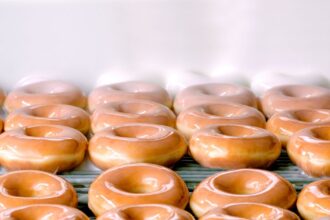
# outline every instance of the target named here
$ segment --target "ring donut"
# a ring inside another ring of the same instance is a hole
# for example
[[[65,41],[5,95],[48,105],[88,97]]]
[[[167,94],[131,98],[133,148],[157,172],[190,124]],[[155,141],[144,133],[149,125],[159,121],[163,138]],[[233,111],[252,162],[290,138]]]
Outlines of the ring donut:
[[[102,169],[107,169],[118,165],[141,162],[158,164],[160,165],[169,166],[169,167],[173,165],[184,156],[187,150],[187,145],[183,136],[178,133],[175,129],[165,126],[160,125],[136,123],[137,124],[125,124],[103,130],[95,134],[90,141],[88,149],[90,158],[95,165]]]
[[[275,113],[287,110],[308,109],[330,109],[330,90],[326,88],[316,86],[298,85],[284,85],[274,87],[266,91],[261,98],[261,106],[263,111],[265,115],[269,118]]]
[[[36,204],[56,204],[77,207],[77,195],[73,187],[70,183],[63,179],[55,175],[45,172],[41,171],[25,170],[15,171],[0,176],[0,204],[1,202],[0,210],[21,206]]]
[[[121,124],[130,123],[147,123],[164,125],[172,127],[175,127],[176,119],[174,113],[167,107],[163,105],[158,103],[145,100],[125,100],[127,101],[113,102],[109,103],[95,110],[92,115],[92,129],[94,133],[95,133],[109,127],[113,127]]]
[[[228,169],[239,168],[267,168],[280,156],[281,150],[281,146],[280,142],[276,136],[270,132],[264,129],[245,125],[213,125],[198,131],[190,138],[189,151],[192,157],[200,164],[205,167],[216,168],[224,168]]]
[[[156,215],[158,219],[175,220],[194,220],[194,218],[191,214],[184,210],[169,205],[155,204],[143,204],[139,205],[132,205],[122,206],[118,208],[110,210],[101,216],[96,219],[99,220],[121,220],[142,219],[153,219]]]
[[[261,217],[265,220],[300,220],[300,218],[294,213],[288,210],[273,206],[260,203],[233,203],[225,206],[221,208],[215,208],[211,210],[201,217],[199,220],[241,220],[258,219]]]
[[[52,81],[45,81],[37,82],[22,86],[15,89],[9,93],[5,101],[5,107],[8,112],[12,111],[19,108],[33,105],[44,104],[65,104],[72,105],[83,108],[86,106],[86,98],[83,94],[81,90],[77,87],[67,82],[51,80]]]
[[[330,186],[330,182],[329,178],[324,180],[319,180],[309,184],[305,186],[298,196],[297,206],[299,213],[303,219],[308,220],[320,219],[323,217],[330,216],[330,197],[329,192]]]
[[[296,132],[304,128],[320,125],[326,125],[330,126],[330,110],[324,109],[302,109],[298,110],[291,110],[279,112],[274,114],[267,122],[267,129],[279,137],[284,148],[286,146],[288,141],[291,136]]]
[[[249,125],[264,128],[266,123],[265,118],[261,112],[254,108],[238,104],[232,103],[213,103],[209,104],[204,104],[196,106],[191,107],[183,111],[178,115],[177,122],[177,126],[178,130],[182,132],[186,137],[190,138],[193,133],[200,129],[211,125],[234,124]]]
[[[36,125],[23,128],[20,128],[2,133],[0,136],[0,162],[2,166],[9,170],[27,170],[25,169],[41,170],[51,172],[60,172],[70,170],[76,167],[83,161],[87,147],[87,139],[83,134],[76,130],[69,127],[54,125]]]
[[[90,187],[88,195],[88,205],[95,215],[98,216],[109,210],[125,205],[154,204],[154,203],[172,205],[176,207],[184,209],[188,203],[189,197],[189,192],[187,187],[181,177],[171,170],[162,166],[150,164],[137,163],[115,167],[104,172],[94,180]]]
[[[291,160],[307,174],[315,177],[326,176],[330,176],[330,126],[317,126],[315,127],[309,127],[304,129],[297,132],[291,137],[287,146],[287,152]]]
[[[238,170],[220,172],[205,179],[196,187],[192,194],[190,201],[190,206],[195,215],[199,217],[203,215],[210,210],[216,207],[223,207],[231,203],[254,202],[267,204],[287,209],[293,206],[296,200],[296,192],[292,185],[287,180],[276,174],[268,171],[255,169],[240,169]]]
[[[191,86],[184,89],[180,92],[177,95],[174,102],[174,108],[177,114],[178,113],[192,106],[217,102],[228,102],[241,104],[254,107],[257,107],[257,100],[255,96],[249,89],[239,86],[230,84],[212,83],[203,84]]]
[[[19,207],[7,209],[0,212],[0,220],[27,220],[46,219],[51,220],[49,219],[70,220],[89,220],[89,218],[82,212],[77,209],[62,205],[44,204],[34,204],[36,205],[19,206]]]
[[[89,131],[90,123],[90,119],[88,114],[83,109],[73,106],[69,105],[57,104],[48,104],[46,105],[35,105],[22,108],[15,110],[9,114],[6,119],[5,126],[6,131],[12,130],[18,128],[36,125],[48,124],[49,125],[61,125],[71,127],[80,131],[85,134]]]
[[[88,100],[89,109],[92,113],[96,108],[113,101],[121,101],[133,99],[139,99],[152,101],[171,107],[172,101],[169,95],[166,90],[157,85],[151,83],[136,81],[128,81],[130,82],[125,82],[112,84],[99,87],[93,90],[90,94]]]

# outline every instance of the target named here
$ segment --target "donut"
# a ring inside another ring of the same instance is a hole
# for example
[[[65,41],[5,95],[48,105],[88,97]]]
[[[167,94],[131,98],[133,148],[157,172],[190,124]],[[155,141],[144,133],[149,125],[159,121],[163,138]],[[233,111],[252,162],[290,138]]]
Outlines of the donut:
[[[267,129],[276,135],[281,141],[283,147],[286,147],[288,141],[291,136],[296,132],[304,128],[313,126],[322,125],[330,125],[330,110],[324,109],[301,109],[299,110],[289,110],[276,113],[268,120],[266,125]]]
[[[307,174],[311,176],[317,177],[326,176],[330,176],[330,126],[316,126],[314,127],[309,127],[301,130],[295,133],[290,139],[287,146],[287,152],[291,161],[299,167]]]
[[[86,149],[87,149],[87,139],[83,134],[73,128],[55,125],[34,125],[5,132],[0,135],[0,164],[8,170],[28,170],[26,169],[41,170],[51,172],[60,172],[70,170],[79,165],[83,161]]]
[[[277,174],[268,171],[255,169],[239,169],[236,170],[221,172],[215,174],[202,181],[195,189],[192,194],[190,201],[190,206],[192,210],[197,217],[200,217],[213,208],[218,207],[224,207],[230,203],[253,202],[268,204],[286,209],[292,207],[296,200],[296,192],[292,184]]]
[[[280,142],[276,136],[270,132],[264,129],[245,125],[213,125],[202,129],[193,134],[190,140],[189,151],[192,157],[202,166],[212,168],[224,168],[228,169],[239,168],[267,168],[280,156],[281,150],[281,146]]]
[[[15,171],[4,174],[0,176],[0,210],[22,206],[36,204],[56,204],[77,207],[77,195],[73,187],[70,183],[58,176],[45,172],[41,171],[25,170]]]
[[[81,132],[86,134],[89,130],[90,125],[90,121],[89,114],[82,109],[74,106],[69,105],[57,104],[47,104],[45,105],[37,105],[29,106],[18,109],[11,112],[6,119],[5,126],[5,130],[7,131],[23,127],[34,125],[40,125],[44,124],[53,125],[61,125],[71,127],[80,131]]]
[[[15,89],[9,93],[5,101],[4,105],[7,111],[10,112],[16,109],[23,107],[40,104],[65,104],[72,105],[83,108],[86,106],[86,98],[83,94],[81,90],[77,87],[69,83],[61,81],[50,80],[46,81],[37,82],[22,86]]]
[[[208,84],[203,84],[191,86],[184,89],[178,93],[175,99],[174,104],[175,113],[179,113],[189,107],[204,104],[208,104],[214,102],[229,102],[241,104],[250,106],[255,107],[257,106],[257,100],[255,96],[249,89],[239,86],[230,84],[214,83],[206,83]]]
[[[125,82],[112,84],[99,87],[95,89],[91,92],[89,96],[88,101],[89,110],[92,112],[98,107],[113,101],[121,101],[133,99],[139,99],[152,101],[171,107],[172,101],[169,95],[166,90],[155,84],[145,82],[135,81],[128,81],[130,82]]]
[[[187,145],[183,136],[178,133],[175,129],[166,126],[149,124],[136,123],[134,124],[125,124],[103,130],[97,133],[91,138],[88,149],[89,155],[92,162],[98,167],[102,169],[107,169],[118,165],[141,162],[158,164],[160,165],[169,166],[169,167],[173,165],[184,156],[187,150]]]
[[[89,218],[82,212],[77,209],[70,207],[62,205],[46,204],[34,204],[36,205],[19,206],[19,207],[7,209],[0,212],[0,220],[29,220],[44,219],[53,220],[57,219],[62,220],[89,220]]]
[[[93,113],[91,117],[92,121],[92,129],[94,133],[95,133],[109,127],[113,127],[121,124],[130,123],[147,123],[164,125],[172,127],[175,127],[176,118],[173,112],[167,107],[161,104],[155,102],[144,100],[125,100],[117,102],[112,102],[105,105],[96,109]]]
[[[319,180],[309,184],[305,186],[298,196],[297,205],[298,211],[302,218],[306,220],[323,219],[322,217],[330,216],[330,196],[329,192],[330,186],[330,181],[328,178],[323,180]]]
[[[167,168],[158,165],[139,163],[133,164],[119,166],[109,169],[96,178],[91,185],[88,194],[88,205],[95,215],[98,216],[112,209],[126,205],[151,204],[157,203],[170,205],[184,209],[188,203],[189,197],[189,192],[187,187],[181,177],[173,171]]]
[[[275,113],[287,110],[308,109],[330,109],[330,90],[326,88],[316,86],[298,85],[284,85],[274,87],[268,90],[262,95],[261,100],[261,108],[265,115],[269,118]]]
[[[173,206],[160,204],[141,204],[139,205],[128,205],[119,207],[111,210],[98,217],[97,220],[116,220],[147,219],[154,219],[157,215],[157,219],[176,220],[194,220],[194,218],[191,214],[184,210],[177,208]]]
[[[273,206],[260,203],[250,203],[235,203],[229,204],[221,208],[216,208],[212,209],[202,216],[199,220],[246,220],[252,219],[275,220],[300,220],[300,218],[294,213],[288,210]]]
[[[235,124],[249,125],[264,128],[266,123],[265,118],[261,112],[254,108],[238,104],[232,103],[226,102],[228,103],[217,103],[205,104],[194,106],[182,111],[178,116],[177,121],[177,126],[178,130],[182,133],[189,139],[193,133],[202,128],[206,127],[210,125]]]

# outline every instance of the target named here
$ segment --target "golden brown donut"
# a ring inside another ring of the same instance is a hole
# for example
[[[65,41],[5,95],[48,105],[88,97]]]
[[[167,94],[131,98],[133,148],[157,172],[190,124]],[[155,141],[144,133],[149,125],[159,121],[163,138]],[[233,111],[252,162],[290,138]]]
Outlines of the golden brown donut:
[[[265,118],[261,112],[254,108],[238,104],[232,103],[226,102],[228,103],[218,103],[204,104],[196,106],[191,107],[183,111],[178,115],[177,122],[177,126],[178,130],[182,132],[186,137],[190,138],[193,133],[200,129],[210,125],[234,124],[249,125],[264,128],[266,123]]]
[[[299,195],[297,202],[297,206],[299,213],[303,219],[307,220],[311,220],[318,219],[322,217],[330,216],[330,197],[329,193],[330,185],[330,179],[325,179],[323,180],[319,180],[309,184],[305,186]]]
[[[40,104],[65,104],[72,105],[83,108],[86,106],[86,98],[83,94],[81,90],[77,87],[67,82],[51,80],[52,81],[44,81],[33,83],[19,87],[10,92],[7,97],[4,104],[7,111],[10,112],[16,109],[23,107]]]
[[[292,207],[296,200],[296,192],[291,183],[286,180],[282,177],[269,171],[254,169],[241,169],[237,170],[220,172],[209,177],[202,181],[195,189],[192,194],[190,201],[190,206],[192,210],[197,217],[200,217],[213,208],[218,207],[223,207],[231,203],[254,202],[268,204],[286,209]]]
[[[101,216],[96,219],[99,220],[133,220],[131,219],[138,220],[152,219],[169,220],[194,220],[194,218],[191,214],[184,210],[177,208],[173,206],[160,204],[142,204],[140,205],[128,205],[113,209],[105,213]]]
[[[201,217],[199,220],[250,220],[255,219],[270,220],[300,220],[300,218],[294,213],[288,210],[273,206],[260,203],[233,203],[225,206],[221,208],[215,208],[211,210]]]
[[[276,136],[270,132],[264,129],[245,125],[213,125],[202,129],[193,134],[190,140],[189,151],[192,157],[200,164],[205,167],[216,168],[224,168],[228,169],[239,168],[267,168],[280,156],[281,150],[281,146],[280,142]]]
[[[92,129],[94,133],[106,128],[116,126],[121,124],[130,123],[147,123],[164,125],[172,127],[175,127],[176,119],[175,114],[167,107],[161,104],[155,102],[144,100],[124,100],[117,102],[112,102],[105,105],[96,109],[93,113],[91,118],[92,120]]]
[[[88,100],[89,111],[94,111],[98,107],[113,101],[121,101],[133,99],[139,99],[152,101],[171,107],[172,105],[172,101],[169,95],[166,90],[157,85],[151,83],[136,81],[125,82],[117,83],[99,87],[93,90],[90,94]]]
[[[175,129],[166,126],[149,124],[135,123],[137,124],[125,124],[103,130],[95,134],[90,141],[88,149],[90,158],[95,165],[102,169],[105,169],[124,164],[141,162],[157,164],[167,166],[171,166],[183,157],[187,150],[187,145],[183,136],[178,133]]]
[[[248,89],[237,85],[217,83],[211,83],[207,84],[203,84],[191,86],[184,89],[178,93],[175,99],[174,104],[175,113],[179,113],[189,107],[204,104],[208,104],[214,102],[226,102],[237,103],[253,107],[257,107],[257,100],[254,94]]]
[[[330,90],[326,88],[314,86],[300,85],[284,85],[274,87],[266,91],[261,98],[261,103],[262,109],[264,113],[267,117],[271,117],[274,113],[283,111],[287,110],[308,109],[330,109]]]
[[[304,128],[313,126],[322,125],[330,125],[330,110],[324,109],[302,109],[298,110],[289,110],[276,113],[267,121],[267,130],[272,132],[279,137],[284,148],[286,146],[288,141],[291,136],[296,132]]]
[[[70,207],[62,205],[44,204],[34,204],[36,205],[19,206],[19,207],[7,209],[0,212],[0,219],[3,220],[89,220],[89,218],[82,212],[77,209]]]
[[[300,167],[306,174],[316,177],[325,176],[330,176],[330,126],[317,126],[315,127],[309,127],[301,130],[295,133],[290,139],[287,146],[287,151],[289,156],[293,163]]]
[[[34,125],[48,124],[49,125],[61,125],[71,127],[80,131],[81,132],[86,134],[89,130],[90,125],[90,121],[89,114],[82,109],[74,106],[69,105],[57,104],[48,104],[44,105],[35,105],[22,108],[15,110],[9,114],[6,119],[5,126],[6,131],[12,130],[18,128]]]
[[[72,185],[68,182],[60,177],[46,172],[41,171],[25,170],[20,171],[14,171],[0,176],[0,210],[21,206],[27,205],[38,204],[57,204],[70,206],[75,207],[77,206],[77,195]]]
[[[41,170],[51,172],[60,172],[70,170],[79,165],[83,161],[87,145],[87,139],[83,134],[73,128],[55,125],[36,125],[23,128],[20,128],[2,133],[0,136],[0,164],[8,170],[27,170],[25,169]]]
[[[189,192],[187,187],[181,177],[173,171],[167,168],[158,165],[139,163],[114,167],[104,172],[94,180],[90,187],[88,194],[88,205],[95,215],[98,216],[109,210],[125,205],[150,204],[155,204],[153,203],[172,205],[184,209],[188,203],[189,197]]]

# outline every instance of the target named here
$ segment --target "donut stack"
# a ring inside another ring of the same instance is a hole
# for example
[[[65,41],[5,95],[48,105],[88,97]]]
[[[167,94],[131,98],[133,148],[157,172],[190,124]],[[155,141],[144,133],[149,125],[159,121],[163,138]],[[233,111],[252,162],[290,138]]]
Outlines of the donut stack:
[[[286,151],[292,161],[308,175],[315,177],[330,177],[330,90],[324,87],[301,85],[281,85],[270,88],[259,97],[246,87],[222,83],[209,83],[192,85],[184,88],[172,98],[166,90],[155,84],[137,81],[122,82],[101,86],[92,90],[87,98],[77,86],[66,82],[49,80],[37,82],[15,88],[5,97],[4,92],[0,91],[0,102],[8,114],[0,127],[4,131],[0,136],[0,165],[8,172],[0,177],[0,219],[43,219],[50,215],[54,219],[89,219],[86,215],[77,209],[78,198],[74,188],[69,182],[56,174],[81,169],[82,163],[90,161],[101,172],[90,185],[88,195],[88,206],[99,220],[151,219],[192,220],[196,217],[201,220],[230,219],[255,219],[296,220],[301,219],[292,210],[296,208],[303,219],[319,219],[330,215],[330,180],[322,179],[307,185],[298,196],[292,184],[277,173],[269,171],[282,152]],[[202,167],[217,169],[196,186],[191,195],[184,180],[171,168],[186,155],[191,157]],[[193,214],[185,211],[188,205]]]

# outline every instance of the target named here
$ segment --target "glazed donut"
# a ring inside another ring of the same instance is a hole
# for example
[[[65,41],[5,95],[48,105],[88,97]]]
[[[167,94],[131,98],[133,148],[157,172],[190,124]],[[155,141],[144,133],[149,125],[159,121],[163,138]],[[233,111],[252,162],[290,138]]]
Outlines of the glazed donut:
[[[15,89],[9,93],[5,101],[5,107],[8,112],[10,112],[16,109],[23,107],[40,104],[65,104],[72,105],[83,108],[86,106],[86,98],[83,94],[81,90],[77,87],[69,83],[61,81],[41,81],[22,86]]]
[[[2,133],[0,136],[0,164],[8,170],[27,170],[25,169],[41,170],[51,172],[60,172],[70,170],[79,165],[83,161],[86,149],[87,149],[87,139],[83,134],[76,130],[69,127],[54,125],[36,125],[23,128],[20,128]]]
[[[118,165],[141,162],[157,164],[167,166],[171,166],[173,165],[184,156],[187,150],[187,145],[183,136],[178,133],[175,129],[166,126],[149,124],[135,123],[137,124],[125,124],[103,130],[94,135],[90,141],[88,149],[90,158],[95,165],[102,169],[107,169]]]
[[[38,204],[57,204],[70,206],[75,207],[77,206],[77,195],[73,187],[70,183],[63,179],[55,175],[45,172],[41,171],[25,170],[10,172],[1,176],[0,177],[0,210],[21,206],[27,205]]]
[[[232,103],[219,103],[205,104],[191,107],[183,111],[178,115],[177,122],[177,126],[178,130],[182,133],[189,139],[193,133],[200,129],[210,125],[235,124],[249,125],[264,128],[266,123],[265,118],[261,112],[254,108],[238,104]]]
[[[298,85],[285,85],[281,86],[277,86],[267,90],[261,98],[261,107],[265,115],[269,118],[276,112],[280,112],[286,110],[309,109],[330,109],[330,90],[326,88],[314,86]]]
[[[127,101],[113,102],[109,103],[103,106],[96,109],[93,113],[91,118],[92,120],[92,129],[94,133],[106,128],[116,126],[121,124],[130,123],[147,123],[164,125],[172,127],[175,127],[175,123],[176,119],[174,113],[167,107],[158,103],[145,100],[125,100]]]
[[[190,138],[189,151],[192,157],[200,164],[205,167],[216,168],[224,168],[228,169],[239,168],[267,168],[280,156],[281,150],[281,146],[280,142],[276,136],[270,132],[264,129],[245,125],[215,125],[204,128],[198,131]]]
[[[154,203],[172,205],[184,209],[188,203],[189,197],[189,192],[187,187],[181,177],[173,171],[167,168],[158,165],[138,163],[115,167],[104,172],[94,180],[90,187],[88,194],[88,205],[95,215],[98,216],[109,210],[125,205],[149,204]]]
[[[229,102],[241,104],[250,106],[255,107],[257,106],[257,100],[253,93],[249,89],[239,86],[230,84],[214,83],[209,83],[207,84],[203,84],[191,86],[184,89],[180,92],[177,95],[174,102],[174,108],[177,114],[189,107],[204,104],[208,104],[214,102]]]
[[[157,85],[150,83],[135,81],[131,81],[127,82],[117,83],[99,87],[93,90],[90,94],[88,100],[89,111],[94,111],[96,108],[113,101],[121,101],[133,99],[139,99],[152,101],[171,107],[172,103],[171,99],[169,95],[166,90]]]
[[[48,104],[44,105],[35,105],[22,108],[15,110],[10,113],[6,119],[5,126],[5,130],[7,131],[23,127],[34,125],[48,124],[49,125],[61,125],[71,127],[80,131],[81,132],[86,134],[89,130],[90,125],[90,121],[89,114],[82,109],[74,106],[69,105],[57,104]]]
[[[173,206],[160,204],[143,204],[139,205],[128,205],[113,209],[105,213],[101,216],[96,219],[99,220],[129,220],[133,219],[137,220],[148,219],[153,219],[157,215],[157,219],[176,220],[194,220],[194,218],[191,214],[184,210],[177,208]]]
[[[56,220],[89,220],[89,218],[82,212],[77,209],[62,205],[44,204],[34,204],[36,205],[19,206],[19,207],[7,209],[0,212],[0,220],[35,220],[39,219]]]
[[[319,180],[309,184],[305,186],[299,195],[297,202],[297,206],[299,213],[303,219],[307,220],[311,220],[318,219],[322,217],[330,216],[330,197],[329,193],[330,185],[330,179],[325,179],[323,180]]]
[[[295,133],[290,139],[287,146],[287,152],[291,160],[307,174],[315,177],[326,176],[330,176],[330,126],[317,126],[303,129]]]
[[[330,110],[324,109],[302,109],[298,110],[289,110],[276,113],[268,120],[266,125],[267,129],[279,137],[283,146],[286,147],[288,141],[291,136],[296,132],[304,128],[319,125],[330,125]]]
[[[241,169],[237,170],[220,172],[209,177],[202,181],[195,189],[192,194],[190,201],[190,207],[196,216],[200,217],[213,208],[218,207],[223,207],[228,204],[232,203],[251,202],[265,203],[266,204],[272,205],[286,209],[291,207],[296,202],[296,192],[292,185],[286,180],[277,174],[268,171],[255,169]]]
[[[221,208],[215,208],[211,210],[201,217],[199,220],[246,220],[253,219],[274,220],[300,220],[300,218],[294,213],[288,210],[273,206],[260,203],[233,203],[225,206]]]

